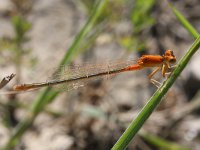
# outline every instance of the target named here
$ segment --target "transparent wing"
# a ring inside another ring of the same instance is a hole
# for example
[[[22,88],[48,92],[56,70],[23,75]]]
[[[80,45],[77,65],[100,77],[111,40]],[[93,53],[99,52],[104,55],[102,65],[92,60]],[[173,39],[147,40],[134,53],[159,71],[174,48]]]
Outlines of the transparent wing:
[[[82,87],[87,83],[92,80],[103,79],[107,79],[115,75],[125,68],[135,63],[135,60],[131,60],[129,61],[118,61],[105,63],[97,64],[87,64],[71,66],[63,66],[58,70],[48,79],[44,82],[38,83],[32,83],[17,85],[14,86],[14,90],[21,91],[26,91],[43,87],[48,86],[54,87],[57,90],[66,90],[68,91],[72,89],[76,89],[80,87]]]
[[[90,81],[95,80],[105,79],[109,79],[115,76],[118,73],[111,74],[110,72],[114,71],[112,70],[117,70],[124,69],[124,68],[133,64],[137,61],[133,60],[129,60],[131,61],[119,61],[97,64],[92,64],[86,63],[82,65],[67,66],[63,66],[56,72],[58,73],[54,73],[53,76],[48,79],[47,82],[57,81],[64,80],[78,79],[70,82],[66,82],[62,84],[55,85],[51,86],[53,87],[57,90],[61,91],[63,90],[68,91],[82,87],[89,83]],[[104,75],[100,74],[102,73],[106,73]]]

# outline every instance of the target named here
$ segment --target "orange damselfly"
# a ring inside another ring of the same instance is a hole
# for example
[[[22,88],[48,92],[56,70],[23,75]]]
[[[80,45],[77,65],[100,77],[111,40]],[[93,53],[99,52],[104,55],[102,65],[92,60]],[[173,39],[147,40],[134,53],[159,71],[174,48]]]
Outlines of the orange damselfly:
[[[165,77],[166,75],[166,73],[170,72],[171,67],[171,63],[172,64],[176,62],[176,58],[174,55],[172,50],[166,50],[164,54],[162,55],[144,55],[139,58],[134,64],[126,64],[126,62],[123,66],[119,67],[113,67],[108,65],[106,69],[101,70],[101,69],[97,72],[93,73],[91,72],[79,73],[75,73],[75,75],[66,77],[62,77],[62,79],[53,79],[49,81],[45,82],[35,83],[25,84],[21,84],[13,86],[13,90],[16,91],[25,91],[33,89],[41,88],[42,87],[58,85],[66,83],[66,84],[75,82],[81,80],[102,76],[115,74],[128,71],[132,71],[139,70],[145,68],[157,67],[156,68],[148,77],[152,82],[154,81],[152,78],[157,72],[161,70],[162,76]],[[84,70],[84,68],[81,69]]]

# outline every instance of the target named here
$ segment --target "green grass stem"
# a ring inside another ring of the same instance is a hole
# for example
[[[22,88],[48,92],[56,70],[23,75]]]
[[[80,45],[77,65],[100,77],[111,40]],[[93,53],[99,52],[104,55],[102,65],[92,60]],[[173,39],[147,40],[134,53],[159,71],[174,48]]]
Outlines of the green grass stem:
[[[188,51],[184,56],[179,62],[169,78],[165,81],[161,87],[159,88],[158,89],[143,108],[136,118],[131,123],[119,139],[115,144],[112,149],[113,150],[121,150],[125,149],[133,138],[137,133],[144,123],[149,117],[155,109],[160,102],[161,102],[162,98],[167,92],[172,85],[180,74],[194,54],[198,49],[200,46],[200,36],[199,36],[192,45]]]
[[[199,33],[197,31],[189,22],[175,7],[170,3],[169,2],[169,6],[177,18],[183,26],[183,28],[184,26],[186,30],[187,29],[190,34],[196,39],[199,35]]]
[[[177,65],[177,67],[173,72],[172,74],[168,79],[157,91],[151,98],[144,108],[141,111],[138,115],[136,119],[132,122],[120,138],[113,147],[112,149],[115,150],[119,150],[124,149],[126,148],[128,144],[139,130],[151,114],[156,107],[160,102],[162,98],[175,81],[187,64],[196,51],[198,50],[200,43],[199,33],[197,31],[185,18],[173,5],[169,3],[169,5],[173,12],[177,18],[189,33],[196,39],[197,39],[185,55],[180,61]]]
[[[34,102],[30,110],[30,111],[24,120],[21,121],[3,149],[8,150],[12,149],[18,143],[22,136],[32,124],[40,112],[44,110],[44,107],[56,97],[59,93],[54,91],[49,87],[50,88],[46,88],[38,97]],[[98,0],[92,12],[90,17],[84,26],[77,35],[74,40],[72,44],[65,55],[60,64],[59,67],[66,64],[70,62],[75,53],[79,50],[81,44],[84,39],[88,34],[94,26],[98,18],[103,11],[106,5],[109,1],[107,0]]]
[[[188,150],[190,149],[184,146],[180,145],[179,145],[173,142],[168,141],[157,136],[151,134],[145,133],[139,133],[142,138],[146,140],[144,141],[146,141],[157,147],[158,149],[167,150]]]

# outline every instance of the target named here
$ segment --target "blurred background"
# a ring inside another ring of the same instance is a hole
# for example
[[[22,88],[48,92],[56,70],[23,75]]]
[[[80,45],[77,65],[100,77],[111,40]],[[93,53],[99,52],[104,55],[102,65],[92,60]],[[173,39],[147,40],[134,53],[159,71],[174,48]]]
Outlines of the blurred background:
[[[57,87],[61,92],[47,105],[37,115],[32,123],[17,141],[13,149],[38,150],[93,149],[111,149],[120,136],[157,89],[148,79],[151,69],[145,69],[140,71],[126,72],[100,80],[93,80],[84,84],[84,87],[68,90],[64,87]],[[17,83],[47,82],[58,67],[61,61],[76,38],[75,38],[92,14],[98,0],[84,0],[0,0],[0,78],[15,72],[16,76],[1,92],[8,91]],[[146,0],[110,0],[105,7],[79,48],[73,55],[68,65],[73,68],[77,65],[84,68],[86,64],[99,64],[94,67],[103,66],[110,62],[121,62],[129,60],[134,60],[144,54],[156,54],[161,55],[168,49],[173,50],[178,62],[193,42],[194,38],[183,28],[172,12],[166,1]],[[176,82],[164,97],[162,102],[149,118],[127,149],[135,150],[168,149],[175,147],[185,149],[200,149],[200,95],[199,91],[200,87],[200,53],[197,52]],[[4,147],[17,129],[21,121],[26,120],[30,109],[43,90],[44,89],[18,94],[0,94],[0,147]],[[188,19],[188,21],[200,32],[200,2],[196,0],[191,0],[180,1],[174,0],[170,2]],[[161,74],[154,76],[158,81],[162,81]],[[63,70],[68,67],[62,66]]]

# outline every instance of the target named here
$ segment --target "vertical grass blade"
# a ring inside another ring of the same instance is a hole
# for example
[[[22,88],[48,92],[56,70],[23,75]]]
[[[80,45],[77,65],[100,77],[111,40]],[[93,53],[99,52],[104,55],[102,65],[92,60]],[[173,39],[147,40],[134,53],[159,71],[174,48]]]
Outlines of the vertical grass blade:
[[[26,118],[21,122],[19,124],[13,134],[8,141],[4,148],[5,150],[9,150],[13,148],[19,141],[22,136],[25,132],[32,124],[37,116],[44,108],[44,107],[58,95],[58,92],[52,91],[51,88],[46,88],[36,99],[33,104],[30,110],[29,114],[27,114]],[[81,30],[77,35],[74,40],[72,44],[65,55],[60,64],[60,66],[61,66],[67,63],[72,59],[73,55],[73,54],[77,52],[83,40],[88,34],[94,26],[95,23],[100,15],[103,11],[105,7],[108,2],[108,0],[98,0],[96,5],[93,10],[90,17],[84,26]]]
[[[170,2],[169,5],[171,9],[177,18],[180,22],[185,28],[186,29],[187,29],[190,34],[196,39],[199,35],[199,34],[195,28],[189,23],[187,19],[185,19],[185,17],[174,7],[173,6]]]
[[[129,126],[113,147],[112,150],[121,150],[125,149],[144,123],[149,117],[152,113],[153,111],[156,107],[161,101],[162,97],[164,96],[175,81],[187,64],[194,54],[198,49],[200,46],[200,35],[192,45],[188,51],[184,56],[179,62],[177,65],[177,66],[170,76],[164,83],[155,93],[150,99],[147,104],[146,104],[138,115],[135,120],[133,120]]]

